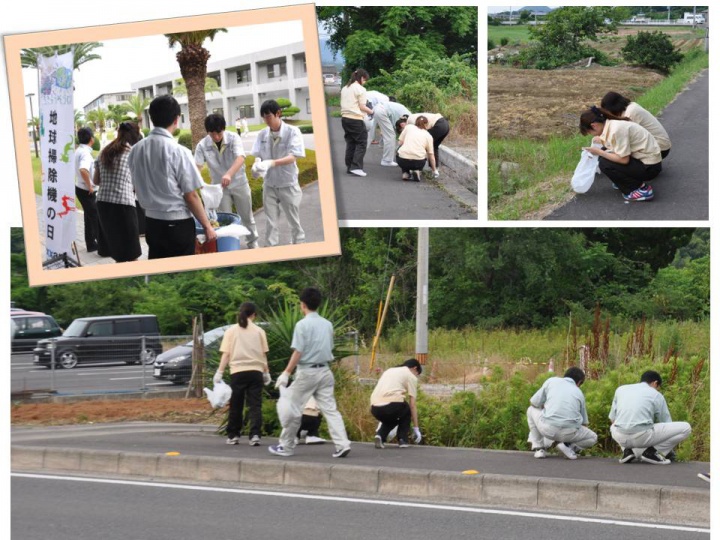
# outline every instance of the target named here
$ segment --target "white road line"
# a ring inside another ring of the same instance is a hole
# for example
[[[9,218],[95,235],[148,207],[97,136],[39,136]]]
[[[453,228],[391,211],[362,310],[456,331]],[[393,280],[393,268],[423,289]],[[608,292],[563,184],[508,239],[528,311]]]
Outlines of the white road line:
[[[695,527],[679,526],[595,518],[581,517],[479,508],[410,502],[373,500],[345,497],[314,495],[295,493],[229,488],[176,484],[146,482],[97,478],[86,478],[52,475],[10,473],[13,477],[44,479],[122,485],[176,489],[211,492],[228,493],[316,500],[385,506],[418,508],[480,514],[501,515],[542,519],[639,528],[669,530],[683,532],[710,533],[710,529]]]

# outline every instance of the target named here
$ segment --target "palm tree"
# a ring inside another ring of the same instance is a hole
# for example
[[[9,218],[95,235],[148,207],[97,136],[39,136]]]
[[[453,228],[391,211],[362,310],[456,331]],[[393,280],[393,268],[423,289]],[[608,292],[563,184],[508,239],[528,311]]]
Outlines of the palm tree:
[[[104,131],[106,122],[108,117],[106,109],[101,108],[97,108],[99,109],[94,109],[88,112],[86,116],[87,121],[93,124],[95,128],[95,130],[102,134]]]
[[[21,50],[21,66],[24,68],[38,68],[38,56],[51,56],[57,53],[58,55],[66,53],[73,49],[73,65],[74,69],[79,69],[81,65],[92,60],[101,59],[101,55],[91,52],[95,49],[104,46],[99,42],[89,42],[85,43],[48,46],[24,49]]]
[[[129,108],[128,113],[133,114],[135,118],[139,128],[142,128],[143,116],[144,111],[149,105],[151,101],[149,98],[142,97],[140,94],[134,94],[127,102]]]
[[[175,55],[179,65],[182,77],[185,81],[187,87],[189,118],[191,127],[192,143],[192,149],[196,146],[204,136],[204,122],[207,112],[205,100],[205,81],[207,77],[207,63],[211,53],[201,45],[208,38],[212,41],[219,32],[227,32],[224,28],[171,34],[164,34],[168,38],[170,49],[178,43],[181,47],[180,51]]]
[[[129,105],[126,103],[121,103],[117,104],[109,104],[108,106],[107,119],[112,120],[116,127],[128,117],[127,115],[130,109]]]
[[[217,92],[222,94],[222,90],[216,79],[211,77],[207,77],[205,81],[205,85],[204,90],[205,94]],[[181,78],[175,80],[174,85],[172,91],[173,95],[178,96],[183,96],[187,95],[187,87],[184,80]]]
[[[83,111],[78,109],[79,110],[75,110],[74,117],[74,121],[76,128],[76,130],[81,128],[84,124],[85,116]]]

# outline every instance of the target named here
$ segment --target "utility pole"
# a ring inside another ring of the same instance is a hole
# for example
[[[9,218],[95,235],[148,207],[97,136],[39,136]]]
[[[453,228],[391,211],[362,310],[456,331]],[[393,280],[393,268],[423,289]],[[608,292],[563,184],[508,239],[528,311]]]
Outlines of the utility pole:
[[[416,359],[423,365],[427,362],[428,356],[428,273],[429,251],[429,228],[418,228],[418,254],[417,271],[416,344]]]

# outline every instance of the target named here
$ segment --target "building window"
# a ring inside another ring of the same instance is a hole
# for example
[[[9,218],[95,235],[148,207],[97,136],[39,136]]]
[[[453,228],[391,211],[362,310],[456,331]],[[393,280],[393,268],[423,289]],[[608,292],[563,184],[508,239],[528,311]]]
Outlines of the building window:
[[[223,108],[213,108],[212,110],[212,114],[217,114],[221,116],[224,116],[224,112]]]
[[[307,74],[307,63],[306,58],[307,57],[303,56],[303,73],[306,74]]]
[[[311,113],[311,102],[309,98],[306,98],[306,111],[309,116]]]
[[[277,78],[287,74],[286,66],[286,62],[280,62],[282,63],[268,64],[267,66],[268,74],[268,78]]]
[[[251,72],[250,68],[249,68],[237,71],[237,82],[238,84],[245,83],[250,83],[252,79],[251,78]]]
[[[240,116],[242,117],[249,118],[254,118],[255,114],[254,107],[253,105],[244,105],[238,107],[238,111]]]

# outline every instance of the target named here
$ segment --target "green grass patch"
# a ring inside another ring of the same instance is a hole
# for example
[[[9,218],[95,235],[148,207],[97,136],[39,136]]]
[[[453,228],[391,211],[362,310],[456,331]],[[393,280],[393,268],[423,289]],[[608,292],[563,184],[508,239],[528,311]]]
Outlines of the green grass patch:
[[[525,219],[562,202],[563,198],[568,196],[570,188],[569,182],[580,155],[581,148],[590,144],[590,137],[579,135],[569,138],[552,138],[546,141],[535,141],[523,139],[492,139],[488,141],[488,186],[489,220],[514,220]],[[659,113],[703,70],[709,68],[708,54],[699,49],[692,49],[662,82],[650,89],[636,100],[654,115]],[[500,167],[504,161],[520,165],[512,172],[503,174]]]
[[[524,43],[530,41],[530,35],[528,27],[524,25],[502,25],[498,26],[488,26],[488,39],[493,41],[498,47],[502,38],[507,38],[510,45]]]

